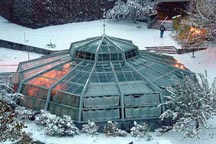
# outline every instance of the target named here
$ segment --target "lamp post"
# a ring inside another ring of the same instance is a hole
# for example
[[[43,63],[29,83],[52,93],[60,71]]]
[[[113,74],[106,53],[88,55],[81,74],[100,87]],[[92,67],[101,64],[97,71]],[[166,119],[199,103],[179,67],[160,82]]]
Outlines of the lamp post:
[[[195,50],[193,47],[192,52],[192,58],[195,58],[194,52]]]
[[[24,40],[25,46],[28,41],[26,38],[25,32],[23,33],[24,35]],[[27,50],[28,56],[28,62],[30,59],[29,50],[28,52]]]
[[[193,27],[195,28],[192,27],[190,30],[190,31],[192,35],[195,40],[194,39],[195,43],[195,46],[198,46],[197,42],[199,41],[196,41],[200,39],[199,38],[197,38],[201,36],[203,31],[201,30],[203,29],[197,28]],[[195,49],[193,46],[192,53],[192,58],[195,58],[194,51],[195,53]]]

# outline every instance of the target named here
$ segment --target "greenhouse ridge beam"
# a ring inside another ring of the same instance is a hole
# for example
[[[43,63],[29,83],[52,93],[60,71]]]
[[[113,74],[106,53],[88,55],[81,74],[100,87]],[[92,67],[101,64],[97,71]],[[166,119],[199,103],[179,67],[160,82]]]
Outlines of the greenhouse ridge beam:
[[[82,121],[81,120],[83,107],[83,100],[84,94],[88,84],[89,84],[92,74],[96,66],[96,63],[95,63],[92,69],[86,82],[83,89],[81,94],[80,97],[79,112],[78,118],[78,122]]]
[[[124,108],[124,97],[123,92],[120,85],[119,81],[115,72],[114,67],[111,61],[110,64],[110,65],[112,69],[112,71],[114,75],[118,88],[120,93],[121,99],[121,114],[122,118],[120,119],[124,120],[125,119]]]

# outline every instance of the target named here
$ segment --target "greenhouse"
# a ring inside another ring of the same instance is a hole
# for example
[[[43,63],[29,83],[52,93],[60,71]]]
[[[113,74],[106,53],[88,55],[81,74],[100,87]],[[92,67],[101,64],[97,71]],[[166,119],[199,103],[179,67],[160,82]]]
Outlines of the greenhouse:
[[[33,60],[20,63],[18,68],[19,78],[19,83],[17,91],[25,95],[24,99],[20,100],[20,105],[36,110],[44,109],[52,113],[60,116],[65,115],[70,115],[74,122],[81,123],[85,122],[89,120],[97,122],[105,122],[109,120],[118,121],[127,121],[138,120],[157,119],[164,110],[164,107],[157,106],[164,101],[164,97],[167,93],[164,88],[171,84],[172,77],[177,77],[181,78],[183,74],[190,74],[192,73],[170,56],[159,55],[148,52],[144,50],[140,50],[132,42],[132,41],[104,35],[72,43],[69,50],[64,50]]]

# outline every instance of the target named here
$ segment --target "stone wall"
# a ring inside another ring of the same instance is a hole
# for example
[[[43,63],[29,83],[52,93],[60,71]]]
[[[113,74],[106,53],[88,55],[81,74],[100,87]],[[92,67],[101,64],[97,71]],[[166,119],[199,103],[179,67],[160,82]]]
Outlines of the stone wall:
[[[42,54],[46,55],[49,54],[54,53],[52,52],[56,52],[58,51],[54,51],[41,48],[31,46],[17,43],[12,42],[3,40],[0,40],[0,47],[8,48],[10,49],[19,50],[31,52]]]

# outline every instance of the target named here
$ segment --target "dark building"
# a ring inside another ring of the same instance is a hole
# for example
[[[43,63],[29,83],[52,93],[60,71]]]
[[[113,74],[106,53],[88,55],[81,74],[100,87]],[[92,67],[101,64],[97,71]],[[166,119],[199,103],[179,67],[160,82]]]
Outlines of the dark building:
[[[63,0],[59,1],[59,0],[46,1],[42,2],[39,0],[30,1],[28,0],[0,0],[0,15],[4,17],[10,21],[24,26],[35,28],[51,25],[55,25],[68,23],[75,22],[88,21],[100,19],[102,18],[104,10],[108,10],[108,9],[112,8],[116,0]]]
[[[165,19],[167,16],[167,19],[171,20],[173,16],[179,15],[184,16],[186,15],[185,11],[188,7],[190,2],[190,0],[159,0],[159,4],[157,5],[158,19],[161,20]]]

